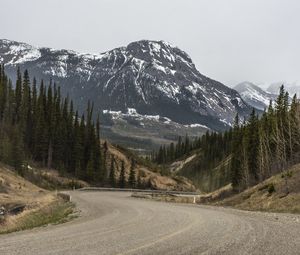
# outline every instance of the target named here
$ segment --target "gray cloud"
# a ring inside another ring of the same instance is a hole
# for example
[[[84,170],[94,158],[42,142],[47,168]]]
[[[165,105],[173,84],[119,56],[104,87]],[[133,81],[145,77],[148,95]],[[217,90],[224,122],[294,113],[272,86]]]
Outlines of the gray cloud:
[[[1,24],[0,38],[4,38],[27,42],[35,45],[71,49],[81,52],[102,52],[116,47],[123,46],[132,41],[143,39],[165,40],[186,51],[193,59],[200,72],[210,77],[218,80],[230,86],[245,80],[260,82],[286,81],[291,82],[300,81],[300,14],[300,1],[296,0],[151,0],[31,0],[24,1],[12,0],[0,0],[1,12],[0,20]]]

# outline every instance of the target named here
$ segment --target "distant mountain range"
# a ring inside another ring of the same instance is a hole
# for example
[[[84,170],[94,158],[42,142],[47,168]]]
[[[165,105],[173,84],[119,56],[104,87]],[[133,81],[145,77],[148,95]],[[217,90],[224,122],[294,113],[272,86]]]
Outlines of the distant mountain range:
[[[269,106],[270,100],[274,101],[277,97],[278,92],[277,90],[277,94],[268,92],[250,82],[242,82],[235,86],[234,89],[238,91],[245,102],[249,105],[255,108],[263,111],[265,109]]]
[[[298,98],[299,97],[300,93],[300,86],[296,84],[297,83],[292,84],[281,82],[273,83],[269,85],[265,86],[257,85],[253,84],[255,83],[247,82],[248,81],[240,83],[234,87],[235,90],[239,92],[244,101],[250,106],[262,111],[266,109],[269,105],[271,99],[274,103],[275,102],[278,96],[281,84],[282,85],[284,85],[285,90],[289,93],[290,97],[290,101],[294,94],[297,94]],[[265,89],[261,88],[263,87],[268,87]]]
[[[115,136],[121,135],[125,137],[132,136],[138,139],[147,133],[151,137],[156,137],[164,142],[174,139],[180,129],[180,135],[184,132],[199,135],[209,129],[214,130],[224,130],[230,126],[236,113],[242,116],[248,115],[251,109],[236,90],[227,87],[221,83],[204,76],[197,70],[190,57],[183,51],[163,41],[150,41],[144,40],[131,43],[127,46],[118,48],[99,54],[83,54],[68,50],[56,50],[48,48],[39,48],[23,43],[2,39],[0,43],[0,61],[5,64],[6,71],[11,77],[15,77],[16,67],[20,66],[22,70],[28,69],[31,76],[47,81],[51,79],[60,85],[62,93],[71,97],[80,111],[85,111],[84,107],[88,100],[94,101],[94,110],[103,115],[103,126],[109,129],[106,133],[115,132]],[[162,136],[159,130],[154,130],[155,123],[162,125],[169,125],[169,129],[176,124],[178,129]],[[113,128],[117,126],[122,128],[117,130]],[[150,130],[146,123],[150,124]],[[148,116],[158,116],[153,118]]]
[[[274,94],[278,94],[280,86],[283,85],[284,85],[286,91],[288,91],[290,95],[290,97],[293,97],[294,93],[295,95],[296,93],[298,98],[300,95],[300,84],[296,82],[292,83],[282,82],[277,82],[269,85],[266,90],[267,91]]]

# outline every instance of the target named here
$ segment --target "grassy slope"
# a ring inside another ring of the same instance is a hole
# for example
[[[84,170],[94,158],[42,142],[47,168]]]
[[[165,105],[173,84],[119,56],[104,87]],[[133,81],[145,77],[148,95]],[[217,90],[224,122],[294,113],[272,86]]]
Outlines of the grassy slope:
[[[300,164],[297,164],[289,169],[290,175],[289,177],[285,178],[280,174],[274,176],[257,185],[246,190],[238,194],[233,194],[230,184],[219,190],[206,195],[201,198],[200,201],[211,204],[222,206],[229,206],[240,209],[249,210],[269,211],[274,212],[281,212],[300,213]],[[272,185],[276,189],[272,192]],[[289,192],[287,195],[287,188],[288,187]],[[287,185],[285,184],[287,179]]]
[[[73,211],[73,206],[71,203],[67,203],[53,193],[40,188],[28,181],[18,175],[8,167],[4,165],[0,165],[0,206],[3,206],[8,210],[18,205],[25,205],[24,211],[16,215],[8,215],[0,219],[1,228],[0,229],[0,233],[6,233],[25,229],[52,223],[56,223],[65,220],[68,215]]]

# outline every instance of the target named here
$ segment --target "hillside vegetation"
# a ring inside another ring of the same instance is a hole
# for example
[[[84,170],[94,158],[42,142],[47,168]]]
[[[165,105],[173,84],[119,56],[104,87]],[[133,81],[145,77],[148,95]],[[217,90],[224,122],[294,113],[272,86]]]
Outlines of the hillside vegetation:
[[[300,163],[288,169],[285,173],[278,174],[269,178],[261,183],[250,188],[238,194],[234,192],[231,185],[228,185],[211,193],[201,196],[198,202],[211,204],[221,206],[230,206],[239,209],[278,212],[283,212],[300,213]]]
[[[300,162],[300,103],[296,96],[289,103],[289,95],[282,85],[278,97],[275,103],[271,101],[267,111],[260,116],[253,110],[248,119],[242,121],[238,115],[236,115],[232,128],[223,133],[208,132],[204,135],[194,140],[190,141],[188,137],[184,140],[180,137],[176,145],[172,143],[168,146],[161,146],[158,152],[152,156],[154,162],[163,165],[167,165],[172,167],[172,162],[185,160],[194,155],[193,159],[186,162],[181,166],[179,173],[191,179],[195,185],[201,188],[205,191],[212,191],[230,183],[232,183],[233,188],[236,192],[240,192],[261,182],[279,173],[282,173],[291,166]]]
[[[93,116],[93,104],[88,102],[86,115],[80,115],[74,108],[72,100],[61,97],[60,88],[50,81],[47,85],[41,80],[39,90],[35,79],[31,80],[27,70],[22,74],[18,68],[16,82],[14,88],[11,81],[5,73],[4,66],[0,66],[0,161],[12,166],[22,176],[46,189],[81,187],[88,185],[99,186],[141,188],[193,190],[194,188],[186,179],[177,177],[173,178],[167,177],[168,172],[163,172],[145,160],[140,159],[133,154],[121,147],[117,148],[100,141],[100,119]],[[30,165],[36,165],[39,170],[28,167]]]
[[[190,180],[181,176],[172,175],[163,171],[165,170],[145,159],[137,157],[134,153],[122,147],[110,144],[111,143],[106,142],[108,150],[106,156],[106,165],[108,170],[111,165],[111,161],[114,160],[115,178],[117,181],[116,186],[118,186],[118,182],[121,178],[122,172],[122,166],[124,163],[124,172],[125,186],[130,187],[130,175],[133,170],[136,180],[135,187],[137,188],[141,188],[165,190],[195,191],[196,189]],[[132,162],[134,162],[134,171],[132,168]]]
[[[0,207],[3,215],[0,215],[0,234],[16,231],[52,223],[56,223],[67,220],[69,215],[73,212],[73,205],[58,196],[54,192],[50,192],[37,186],[26,180],[13,171],[11,168],[1,164],[0,167]]]
[[[194,185],[202,191],[209,192],[220,188],[230,183],[231,179],[230,170],[230,163],[231,157],[229,156],[225,158],[216,166],[212,168],[208,168],[198,169],[201,161],[203,160],[202,154],[195,154],[192,159],[184,164],[178,172],[179,175],[184,176],[192,181]]]

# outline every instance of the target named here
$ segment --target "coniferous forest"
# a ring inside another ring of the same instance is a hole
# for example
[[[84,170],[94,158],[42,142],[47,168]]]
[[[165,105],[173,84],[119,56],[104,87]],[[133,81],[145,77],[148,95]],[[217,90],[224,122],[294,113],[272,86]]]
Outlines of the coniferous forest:
[[[185,139],[179,138],[176,144],[173,143],[168,146],[161,146],[158,152],[154,153],[152,157],[154,162],[161,164],[169,164],[175,160],[179,160],[189,155],[196,154],[201,158],[193,169],[194,177],[198,173],[205,170],[211,170],[216,167],[228,157],[230,160],[230,174],[229,178],[235,190],[240,191],[246,188],[254,185],[264,180],[277,173],[282,172],[292,165],[300,162],[300,104],[295,94],[291,100],[288,93],[284,89],[282,85],[276,102],[271,101],[268,108],[262,114],[258,115],[254,109],[247,120],[241,120],[237,114],[233,126],[230,130],[223,133],[208,132],[204,135],[192,141],[187,137]],[[285,172],[283,175],[290,174]]]
[[[93,105],[89,103],[87,107],[86,115],[79,116],[78,112],[74,110],[72,101],[67,98],[62,98],[60,94],[60,89],[50,81],[46,86],[42,80],[38,85],[35,79],[31,80],[27,71],[22,75],[18,68],[15,87],[5,74],[3,65],[1,67],[0,75],[0,161],[13,166],[22,176],[22,172],[29,162],[38,162],[42,167],[55,168],[59,170],[61,174],[70,174],[84,180],[100,182],[104,181],[105,168],[102,158],[102,153],[100,143],[100,128],[99,117],[95,124],[93,121]]]
[[[36,162],[45,167],[58,169],[61,174],[68,174],[84,180],[100,183],[107,183],[114,187],[136,186],[136,179],[133,161],[127,185],[125,177],[124,163],[121,168],[120,179],[116,180],[115,166],[113,157],[107,174],[105,163],[106,149],[101,150],[100,135],[100,124],[99,117],[94,122],[93,113],[93,105],[88,103],[86,113],[80,116],[74,108],[72,101],[61,96],[59,87],[51,82],[45,84],[41,80],[38,86],[36,79],[31,80],[27,71],[22,74],[18,68],[15,87],[6,75],[2,65],[0,72],[0,161],[13,166],[21,175],[28,162]],[[259,115],[253,110],[249,118],[242,121],[237,114],[232,128],[222,133],[208,132],[201,137],[194,139],[179,137],[178,142],[160,148],[152,157],[153,161],[158,164],[165,165],[194,153],[201,155],[200,159],[192,170],[196,173],[200,171],[213,169],[225,159],[230,158],[230,180],[235,190],[239,191],[256,184],[296,163],[300,162],[300,105],[295,95],[291,101],[283,86],[275,103],[271,102],[268,108],[263,114]]]

